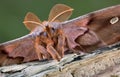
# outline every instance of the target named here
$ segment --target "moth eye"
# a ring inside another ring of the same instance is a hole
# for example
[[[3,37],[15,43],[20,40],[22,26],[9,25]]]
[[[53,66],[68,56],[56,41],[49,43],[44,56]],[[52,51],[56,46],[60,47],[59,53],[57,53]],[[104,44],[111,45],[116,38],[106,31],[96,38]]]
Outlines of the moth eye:
[[[50,29],[54,31],[56,29],[52,27]]]
[[[110,23],[113,24],[117,23],[119,20],[119,18],[117,17],[113,17],[112,19],[111,17]]]
[[[48,34],[45,32],[41,32],[40,35],[46,36]]]
[[[53,29],[52,27],[51,32],[54,33],[55,31],[54,27]]]

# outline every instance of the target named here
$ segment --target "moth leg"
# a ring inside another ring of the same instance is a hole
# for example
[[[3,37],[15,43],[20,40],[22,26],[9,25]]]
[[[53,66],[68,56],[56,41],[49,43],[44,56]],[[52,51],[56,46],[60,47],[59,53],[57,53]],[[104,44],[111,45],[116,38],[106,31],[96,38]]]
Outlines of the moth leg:
[[[51,39],[47,39],[47,47],[46,47],[48,52],[49,52],[53,59],[58,60],[56,61],[60,61],[61,57],[58,52],[54,49],[53,44],[54,44],[52,40]]]
[[[45,58],[46,59],[50,59],[50,55],[44,47],[45,46],[43,46],[40,44],[41,40],[40,42],[40,37],[37,36],[35,42],[35,47],[37,55],[39,60],[41,60]]]
[[[64,55],[64,54],[65,48],[64,50],[65,46],[64,48],[65,44],[65,36],[64,36],[62,31],[61,30],[57,33],[59,33],[58,39],[57,50],[61,57],[65,56]]]

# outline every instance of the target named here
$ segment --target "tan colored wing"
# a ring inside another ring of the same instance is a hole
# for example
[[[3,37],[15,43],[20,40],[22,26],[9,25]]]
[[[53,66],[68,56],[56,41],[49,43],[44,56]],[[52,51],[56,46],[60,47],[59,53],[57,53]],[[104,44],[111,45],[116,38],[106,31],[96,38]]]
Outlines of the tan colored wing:
[[[24,22],[23,22],[27,28],[28,29],[31,31],[36,28],[36,27],[41,25],[41,22],[38,17],[34,14],[30,12],[29,11],[25,17]]]
[[[71,16],[72,12],[73,9],[70,7],[63,4],[56,4],[51,10],[49,16],[48,21],[52,22],[55,21],[60,21],[61,22],[66,20]]]

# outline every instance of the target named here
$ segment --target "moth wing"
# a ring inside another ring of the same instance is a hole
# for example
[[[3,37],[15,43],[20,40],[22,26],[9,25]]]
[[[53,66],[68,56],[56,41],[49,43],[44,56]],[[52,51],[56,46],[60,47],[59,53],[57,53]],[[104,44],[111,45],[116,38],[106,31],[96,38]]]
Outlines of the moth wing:
[[[119,41],[120,41],[120,5],[118,5],[109,7],[99,10],[95,11],[83,16],[78,17],[76,21],[72,21],[77,25],[81,25],[81,22],[85,22],[84,26],[88,27],[88,28],[94,32],[95,32],[95,33],[97,36],[98,37],[102,40],[107,44],[109,44],[107,45],[113,44]]]
[[[20,38],[16,39],[12,41],[1,44],[0,45],[0,65],[6,65],[20,63],[31,61],[36,60],[38,60],[37,54],[36,54],[34,46],[34,37],[33,36],[29,34],[29,35],[24,36]]]
[[[51,10],[49,16],[48,21],[53,22],[53,21],[57,21],[61,22],[66,20],[71,16],[72,12],[73,9],[70,7],[63,4],[56,4]]]
[[[71,43],[70,44],[71,46],[76,46],[78,43],[75,41],[77,40],[75,39],[82,38],[77,36],[83,35],[84,37],[84,32],[86,31],[81,28],[82,29],[81,32],[82,30],[81,34],[77,32],[74,31],[77,31],[78,28],[77,28],[79,25],[79,29],[81,27],[87,28],[95,33],[98,38],[107,44],[112,44],[117,42],[120,41],[120,35],[119,37],[120,31],[120,19],[119,21],[120,17],[120,5],[116,5],[118,6],[114,6],[103,9],[93,12],[90,13],[76,18],[72,20],[66,21],[68,22],[63,22],[61,23],[63,26],[64,31],[68,31],[66,30],[70,29],[69,32],[66,32],[67,37],[69,34],[69,39]],[[92,39],[93,38],[94,40],[90,40],[92,41],[90,43],[89,40],[90,42],[89,37],[88,39],[87,37],[88,40],[84,41],[84,45],[88,46],[87,45],[88,43],[89,41],[89,44],[90,46],[90,44],[93,45],[93,42],[94,44],[97,39],[95,41],[95,39],[94,37],[91,37],[90,39]],[[115,18],[117,19],[113,21],[112,19]],[[73,27],[75,28],[76,26],[76,30],[73,29]],[[70,27],[69,29],[70,26],[67,25],[71,25],[71,29]],[[71,36],[70,34],[75,34]],[[110,23],[113,22],[114,22],[114,24]],[[72,42],[74,42],[74,45],[73,44]],[[87,50],[87,47],[84,47],[86,48]],[[71,38],[72,37],[74,38]]]
[[[28,12],[25,17],[24,22],[23,22],[28,30],[32,31],[34,29],[38,26],[40,26],[42,22],[40,20],[36,15],[30,12]]]

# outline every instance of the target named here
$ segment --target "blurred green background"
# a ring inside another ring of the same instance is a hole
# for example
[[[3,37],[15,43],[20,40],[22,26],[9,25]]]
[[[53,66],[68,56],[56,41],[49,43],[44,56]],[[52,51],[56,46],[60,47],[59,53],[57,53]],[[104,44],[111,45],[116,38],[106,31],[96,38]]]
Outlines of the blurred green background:
[[[20,37],[29,33],[29,32],[25,27],[23,23],[22,23],[27,12],[32,12],[36,14],[41,20],[47,20],[48,15],[51,8],[56,4],[60,3],[65,4],[73,8],[74,8],[74,9],[71,19],[87,13],[100,9],[110,6],[120,4],[120,0],[1,0],[0,3],[0,43],[10,40]]]

